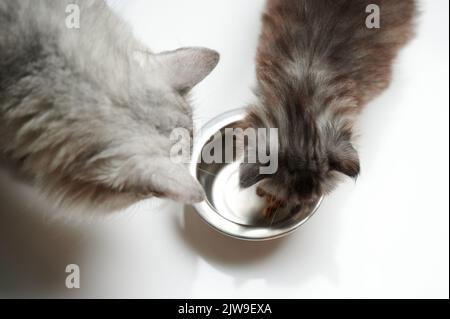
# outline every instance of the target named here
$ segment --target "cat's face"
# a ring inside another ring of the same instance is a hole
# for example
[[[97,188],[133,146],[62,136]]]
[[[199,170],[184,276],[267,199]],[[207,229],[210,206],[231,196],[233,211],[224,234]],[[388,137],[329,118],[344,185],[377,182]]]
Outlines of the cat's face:
[[[287,121],[279,131],[278,169],[273,175],[260,175],[260,164],[243,163],[240,168],[240,181],[241,187],[246,188],[258,183],[263,190],[281,200],[295,205],[312,201],[333,190],[342,175],[346,175],[355,178],[359,175],[360,168],[358,155],[351,143],[351,133],[344,127],[337,128],[330,124],[320,127],[314,122],[301,121],[295,123]],[[247,118],[247,125],[255,128],[260,127],[264,120],[259,117],[264,115],[253,114]]]
[[[216,66],[219,60],[219,54],[213,50],[205,48],[195,48],[191,47],[155,54],[149,54],[145,52],[138,52],[133,55],[133,62],[137,69],[133,76],[136,85],[126,92],[131,97],[125,111],[119,109],[120,114],[125,113],[121,118],[123,128],[113,125],[109,126],[115,135],[121,134],[122,143],[118,143],[119,138],[115,138],[115,153],[132,163],[133,169],[123,170],[119,187],[135,194],[140,194],[144,197],[151,196],[170,198],[181,202],[192,203],[202,201],[204,193],[200,185],[189,173],[185,166],[171,158],[172,145],[180,142],[172,139],[172,133],[179,129],[190,130],[191,136],[193,127],[192,110],[188,96],[191,89],[203,80]],[[117,113],[108,118],[112,122],[116,122]]]

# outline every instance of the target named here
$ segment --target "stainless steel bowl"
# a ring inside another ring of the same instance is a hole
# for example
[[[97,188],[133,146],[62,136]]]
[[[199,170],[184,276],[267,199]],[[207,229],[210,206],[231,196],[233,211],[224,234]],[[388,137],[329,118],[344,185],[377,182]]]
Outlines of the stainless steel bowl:
[[[239,160],[228,164],[215,163],[207,164],[201,158],[202,150],[216,138],[225,138],[225,128],[231,127],[245,117],[245,109],[237,109],[225,113],[215,118],[209,122],[201,129],[201,133],[194,146],[192,161],[190,168],[191,174],[198,180],[205,190],[207,200],[194,205],[197,212],[207,223],[220,232],[239,239],[257,241],[275,239],[289,234],[307,221],[316,211],[322,202],[322,197],[311,205],[292,212],[292,208],[281,209],[270,219],[262,217],[263,199],[256,195],[256,186],[248,189],[239,189]],[[220,136],[215,134],[220,131]]]

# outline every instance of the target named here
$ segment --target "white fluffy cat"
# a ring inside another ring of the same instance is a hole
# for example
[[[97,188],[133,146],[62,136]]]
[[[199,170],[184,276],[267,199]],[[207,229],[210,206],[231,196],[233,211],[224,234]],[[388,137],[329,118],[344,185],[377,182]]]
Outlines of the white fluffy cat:
[[[181,127],[192,130],[192,114],[187,95],[190,89],[206,77],[218,63],[219,55],[214,51],[203,48],[186,48],[154,55],[133,37],[130,27],[115,15],[103,1],[1,0],[0,5],[0,153],[3,165],[7,165],[43,193],[48,195],[57,206],[85,205],[111,210],[123,208],[141,199],[154,196],[165,197],[190,204],[203,200],[203,191],[184,166],[170,161],[169,154],[172,143],[168,137],[174,128]],[[80,28],[68,28],[66,24],[66,8],[69,3],[76,4],[80,10]]]

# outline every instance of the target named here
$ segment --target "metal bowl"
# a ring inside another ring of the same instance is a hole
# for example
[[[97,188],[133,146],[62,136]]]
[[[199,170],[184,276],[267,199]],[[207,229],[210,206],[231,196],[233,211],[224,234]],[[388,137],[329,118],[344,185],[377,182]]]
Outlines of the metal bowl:
[[[272,218],[263,218],[262,211],[264,204],[264,200],[256,195],[256,186],[246,189],[239,189],[239,159],[231,163],[218,163],[208,164],[203,161],[201,154],[206,145],[218,138],[225,138],[225,128],[235,127],[236,123],[242,120],[246,114],[244,109],[237,109],[225,113],[213,119],[203,127],[194,147],[190,172],[202,185],[206,194],[206,201],[193,205],[201,218],[218,231],[229,236],[244,240],[257,241],[268,240],[282,237],[292,232],[307,221],[316,211],[320,207],[323,197],[310,205],[299,208],[293,212],[292,207],[279,210]],[[215,134],[219,132],[223,134]]]

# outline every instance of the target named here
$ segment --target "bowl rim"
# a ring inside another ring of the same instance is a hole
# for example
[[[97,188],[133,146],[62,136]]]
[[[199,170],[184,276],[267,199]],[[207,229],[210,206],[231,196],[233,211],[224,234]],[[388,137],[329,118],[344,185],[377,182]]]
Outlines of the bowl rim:
[[[322,204],[324,197],[322,196],[318,201],[310,213],[304,218],[294,223],[287,225],[284,227],[270,228],[262,226],[254,226],[238,224],[229,220],[224,217],[214,209],[207,199],[199,203],[193,204],[193,206],[200,217],[204,221],[215,230],[223,234],[237,239],[249,241],[265,241],[280,238],[292,233],[309,220],[316,212]],[[205,144],[215,133],[227,125],[243,119],[246,114],[246,108],[238,108],[223,113],[215,117],[202,126],[200,130],[200,136],[196,139],[192,154],[192,160],[189,166],[189,172],[197,181],[197,172],[198,160]]]

